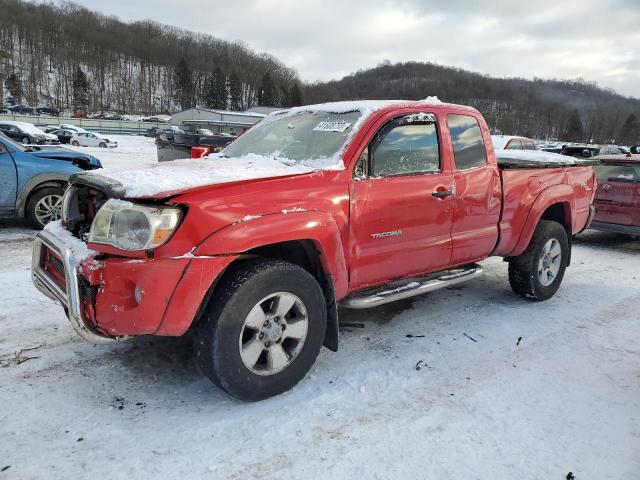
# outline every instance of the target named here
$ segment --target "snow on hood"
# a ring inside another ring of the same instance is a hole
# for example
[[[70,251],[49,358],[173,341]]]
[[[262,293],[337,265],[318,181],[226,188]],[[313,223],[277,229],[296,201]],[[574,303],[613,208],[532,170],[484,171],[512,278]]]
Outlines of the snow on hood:
[[[227,158],[219,156],[210,156],[204,159],[186,159],[156,164],[147,167],[108,172],[87,172],[86,175],[103,177],[116,182],[122,186],[124,198],[148,197],[177,192],[188,189],[199,187],[247,180],[272,178],[309,173],[315,170],[304,166],[292,166],[273,158],[251,154],[238,158]]]

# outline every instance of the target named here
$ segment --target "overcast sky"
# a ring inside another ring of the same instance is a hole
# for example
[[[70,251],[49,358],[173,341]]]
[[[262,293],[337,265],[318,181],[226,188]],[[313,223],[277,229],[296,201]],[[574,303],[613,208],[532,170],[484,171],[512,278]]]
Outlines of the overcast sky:
[[[507,0],[357,0],[329,1],[279,0],[236,0],[224,2],[210,0],[78,0],[82,4],[91,9],[114,15],[125,21],[149,19],[187,29],[207,33],[226,40],[240,40],[256,51],[269,53],[297,70],[302,79],[308,81],[336,79],[360,69],[369,68],[387,59],[392,62],[409,60],[426,61],[463,68],[496,76],[513,76],[573,79],[580,77],[629,96],[640,97],[640,0],[541,0],[526,2]]]

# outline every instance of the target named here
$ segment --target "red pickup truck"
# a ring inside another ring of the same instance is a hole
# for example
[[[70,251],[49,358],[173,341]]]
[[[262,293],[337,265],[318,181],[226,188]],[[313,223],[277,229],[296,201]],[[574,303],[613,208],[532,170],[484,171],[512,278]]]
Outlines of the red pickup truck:
[[[484,117],[474,109],[428,99],[424,101],[361,101],[301,107],[273,114],[243,135],[218,155],[199,160],[180,160],[133,171],[75,175],[65,195],[62,222],[50,224],[35,240],[32,271],[36,288],[62,303],[74,329],[86,341],[103,343],[143,334],[179,336],[193,329],[197,362],[208,377],[227,392],[244,400],[262,399],[283,392],[301,380],[313,364],[322,344],[335,351],[338,347],[338,307],[368,308],[473,279],[483,272],[477,262],[493,255],[506,258],[512,290],[531,300],[549,299],[558,289],[571,258],[571,237],[588,227],[595,184],[593,167],[559,162],[513,156],[497,161]]]

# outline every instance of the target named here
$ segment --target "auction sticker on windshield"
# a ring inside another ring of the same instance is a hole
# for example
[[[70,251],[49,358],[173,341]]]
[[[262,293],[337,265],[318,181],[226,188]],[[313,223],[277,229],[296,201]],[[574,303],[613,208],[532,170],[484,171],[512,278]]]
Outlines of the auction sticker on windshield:
[[[312,129],[315,131],[338,132],[342,133],[346,131],[351,125],[351,123],[342,121],[323,121],[325,122],[320,122],[317,126]]]

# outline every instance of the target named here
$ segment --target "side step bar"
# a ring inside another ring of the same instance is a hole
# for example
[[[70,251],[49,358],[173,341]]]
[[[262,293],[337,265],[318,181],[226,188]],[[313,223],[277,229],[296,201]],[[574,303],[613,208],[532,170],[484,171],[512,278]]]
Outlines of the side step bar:
[[[408,279],[372,289],[357,292],[342,300],[340,304],[342,307],[354,309],[365,309],[374,307],[399,300],[434,291],[471,280],[480,276],[483,274],[483,269],[477,263],[463,268],[448,270],[436,273],[429,276],[412,279]]]

